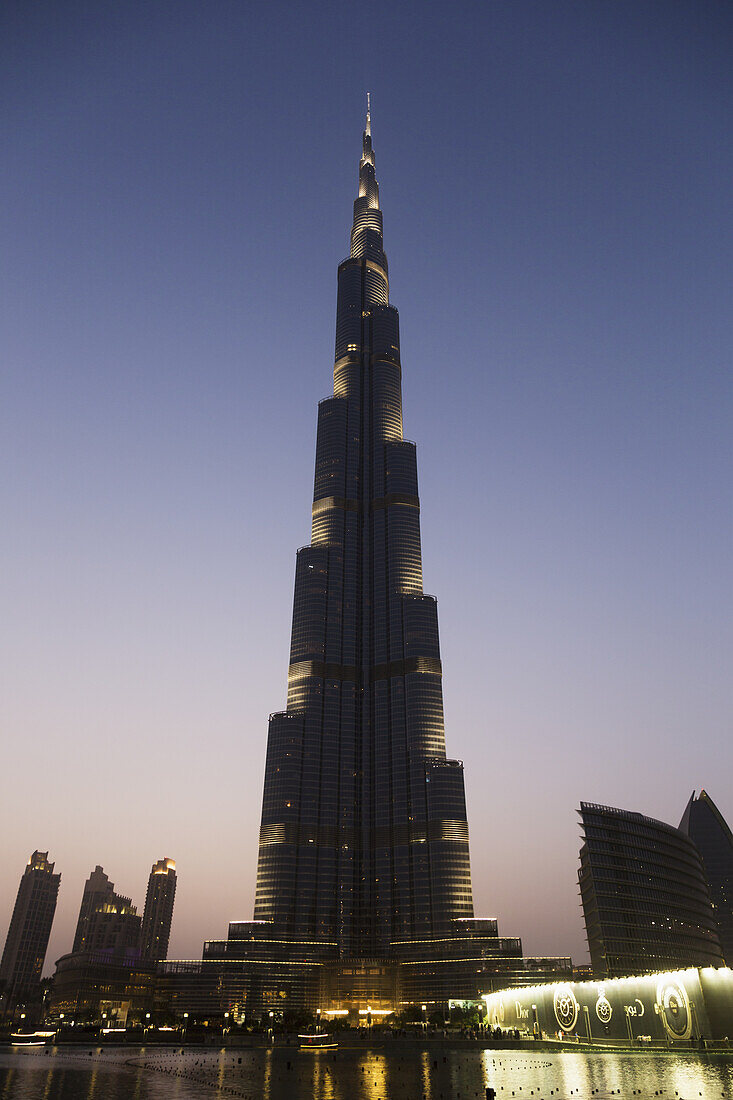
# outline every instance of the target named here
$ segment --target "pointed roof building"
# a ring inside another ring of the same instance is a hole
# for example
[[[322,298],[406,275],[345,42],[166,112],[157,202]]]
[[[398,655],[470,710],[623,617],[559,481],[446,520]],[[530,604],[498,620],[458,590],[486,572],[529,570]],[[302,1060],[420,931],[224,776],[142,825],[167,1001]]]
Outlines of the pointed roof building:
[[[700,853],[717,924],[721,946],[727,965],[733,965],[733,833],[712,799],[704,789],[698,796],[693,792],[681,819],[679,827],[693,842]]]

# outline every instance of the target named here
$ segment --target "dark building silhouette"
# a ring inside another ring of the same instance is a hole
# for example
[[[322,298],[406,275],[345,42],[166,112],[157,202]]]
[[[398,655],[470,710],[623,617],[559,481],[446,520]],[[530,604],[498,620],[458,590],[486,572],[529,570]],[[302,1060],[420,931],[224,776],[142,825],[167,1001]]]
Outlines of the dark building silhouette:
[[[85,884],[72,951],[58,959],[47,1008],[51,1019],[64,1018],[93,1023],[142,1019],[144,1012],[153,1009],[157,956],[155,951],[166,951],[175,890],[175,863],[164,859],[153,865],[148,885],[144,919],[140,917],[131,899],[117,893],[100,865],[96,867]],[[146,954],[145,944],[152,945]]]
[[[362,146],[349,256],[339,265],[333,396],[319,402],[311,542],[297,553],[286,710],[270,715],[262,810],[254,921],[231,924],[229,939],[205,944],[205,960],[275,958],[281,963],[330,961],[330,986],[363,991],[352,999],[393,1004],[401,983],[412,998],[474,995],[495,967],[521,968],[521,941],[498,939],[495,922],[474,921],[463,764],[446,756],[436,597],[423,592],[416,446],[403,438],[399,318],[390,296],[369,111]]]
[[[97,865],[85,884],[72,950],[73,954],[85,949],[88,945],[89,929],[96,911],[100,907],[114,895],[114,884],[110,882],[102,867]]]
[[[596,978],[609,978],[697,966],[722,965],[722,957],[713,910],[697,848],[685,834],[671,826],[638,813],[582,802],[580,810],[584,840],[580,853],[579,884],[592,965]]]
[[[142,954],[144,958],[155,960],[165,959],[167,955],[172,919],[176,887],[175,860],[164,858],[153,864],[148,882],[142,926]]]
[[[415,443],[403,440],[398,312],[389,302],[388,274],[369,121],[367,117],[349,257],[339,265],[334,394],[319,404],[311,543],[297,553],[287,709],[270,717],[254,917],[300,939],[335,941],[342,956],[382,956],[393,942],[448,932],[454,920],[473,916],[462,763],[446,759],[436,599],[423,592]]]
[[[0,1002],[5,1010],[12,1011],[15,1007],[38,998],[42,971],[56,907],[61,874],[54,874],[54,863],[48,862],[48,852],[35,851],[31,857],[21,879],[0,965]]]
[[[702,789],[697,799],[694,791],[684,812],[679,829],[693,841],[700,854],[713,907],[722,951],[728,966],[733,963],[733,834],[711,797]]]

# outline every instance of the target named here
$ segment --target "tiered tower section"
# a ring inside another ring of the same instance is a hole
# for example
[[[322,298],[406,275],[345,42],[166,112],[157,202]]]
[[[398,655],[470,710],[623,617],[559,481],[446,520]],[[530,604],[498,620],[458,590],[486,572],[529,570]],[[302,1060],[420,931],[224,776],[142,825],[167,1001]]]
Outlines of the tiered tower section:
[[[336,942],[341,958],[387,955],[391,942],[442,937],[473,912],[462,763],[446,759],[436,599],[423,593],[416,447],[402,436],[401,372],[398,311],[389,303],[389,281],[370,122],[367,112],[349,257],[339,265],[333,395],[319,404],[311,543],[297,553],[287,709],[270,717],[254,920],[271,922],[277,935],[290,940]]]

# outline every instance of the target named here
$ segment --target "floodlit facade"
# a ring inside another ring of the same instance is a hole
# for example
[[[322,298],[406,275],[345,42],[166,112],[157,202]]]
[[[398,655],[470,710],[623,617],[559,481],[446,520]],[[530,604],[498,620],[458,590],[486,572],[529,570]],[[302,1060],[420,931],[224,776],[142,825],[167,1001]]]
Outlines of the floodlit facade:
[[[0,1007],[9,1012],[22,1004],[33,1001],[39,994],[42,971],[55,912],[61,875],[54,872],[55,864],[48,861],[48,852],[35,851],[31,857],[21,879],[0,965]]]
[[[442,677],[436,599],[423,591],[416,445],[403,437],[399,316],[391,302],[369,110],[363,135],[349,256],[339,265],[333,395],[319,404],[310,544],[297,552],[286,710],[270,715],[262,810],[254,921],[232,924],[228,941],[207,942],[204,959],[247,963],[269,956],[294,978],[278,984],[273,996],[300,1001],[314,962],[323,963],[320,1003],[395,1004],[403,994],[411,1001],[469,997],[490,986],[497,968],[521,969],[521,941],[499,939],[495,922],[474,922],[463,764],[447,756],[443,720]]]
[[[683,1048],[699,1047],[701,1040],[723,1040],[727,1048],[733,1022],[733,973],[730,969],[706,967],[654,973],[600,981],[566,982],[509,988],[485,996],[488,1026],[526,1038],[565,1038],[588,1044],[634,1044],[655,1042]]]
[[[164,858],[153,864],[148,882],[142,926],[142,935],[141,944],[143,957],[157,961],[166,958],[168,949],[175,897],[176,883],[175,860]]]
[[[714,915],[699,854],[688,836],[673,827],[640,814],[591,803],[581,803],[580,811],[584,840],[580,853],[579,885],[594,977],[605,978],[670,970],[691,966],[721,966],[723,961]]]
[[[693,793],[684,812],[679,829],[692,840],[700,854],[713,908],[722,951],[727,964],[733,963],[733,837],[730,828],[712,799],[702,789],[698,797]]]

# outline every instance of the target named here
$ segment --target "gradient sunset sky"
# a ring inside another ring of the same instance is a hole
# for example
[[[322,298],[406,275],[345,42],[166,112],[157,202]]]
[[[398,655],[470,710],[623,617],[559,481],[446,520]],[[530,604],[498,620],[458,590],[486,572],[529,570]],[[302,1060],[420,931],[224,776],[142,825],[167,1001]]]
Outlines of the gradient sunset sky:
[[[473,3],[306,3],[164,0],[112,4],[5,1],[0,15],[2,292],[0,409],[2,605],[0,807],[0,944],[4,941],[19,877],[33,849],[49,850],[63,881],[46,967],[70,948],[84,880],[96,863],[141,906],[152,861],[174,857],[179,875],[170,957],[200,958],[202,941],[251,916],[268,712],[284,707],[295,549],[309,540],[317,400],[331,393],[337,263],[346,255],[368,89],[394,304],[401,316],[405,436],[418,441],[425,589],[439,598],[448,752],[465,761],[476,914],[497,916],[501,933],[522,936],[527,953],[587,955],[576,885],[580,799],[620,806],[677,824],[691,791],[703,786],[733,823],[733,399],[732,8],[714,3],[489,0]]]

